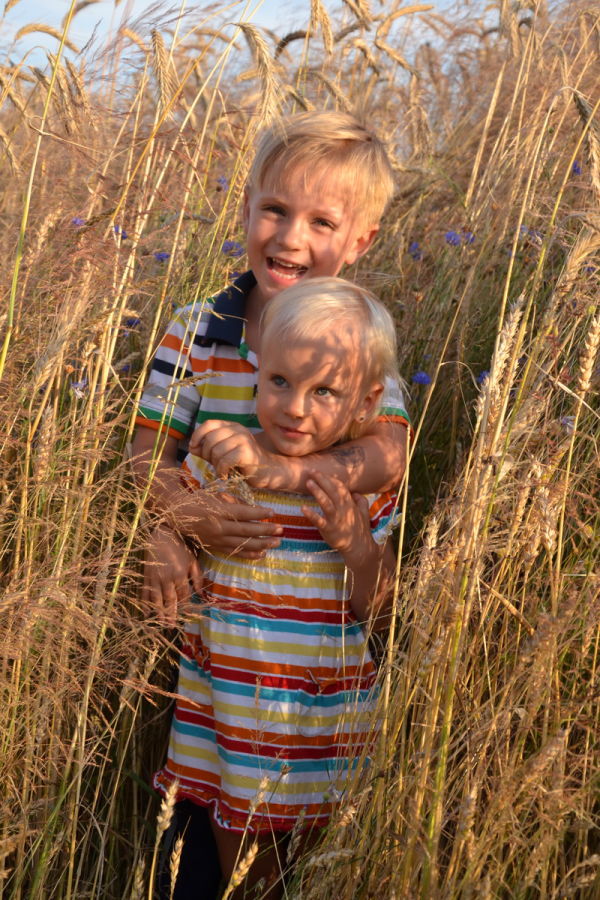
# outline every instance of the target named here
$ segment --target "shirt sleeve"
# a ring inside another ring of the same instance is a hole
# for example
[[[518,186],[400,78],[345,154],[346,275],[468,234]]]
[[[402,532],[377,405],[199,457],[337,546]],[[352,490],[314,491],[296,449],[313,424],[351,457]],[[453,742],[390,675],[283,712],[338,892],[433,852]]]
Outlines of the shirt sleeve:
[[[398,422],[410,426],[410,420],[407,412],[403,389],[398,381],[386,376],[381,403],[377,418],[377,421]]]
[[[372,536],[377,544],[383,544],[400,522],[401,514],[399,506],[400,498],[399,492],[392,490],[381,494],[367,495],[370,507],[369,511]]]
[[[200,395],[194,379],[194,363],[196,343],[206,333],[209,311],[205,302],[198,302],[190,306],[183,307],[171,321],[153,359],[150,374],[139,404],[135,421],[137,425],[162,431],[167,430],[170,435],[180,440],[188,436],[195,422],[200,402]]]

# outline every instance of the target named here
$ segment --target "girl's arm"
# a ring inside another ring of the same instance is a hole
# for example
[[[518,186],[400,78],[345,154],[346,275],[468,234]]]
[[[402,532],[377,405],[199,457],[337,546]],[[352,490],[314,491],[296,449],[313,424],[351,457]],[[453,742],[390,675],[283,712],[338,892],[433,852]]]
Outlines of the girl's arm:
[[[380,545],[372,538],[368,501],[364,496],[351,493],[338,478],[329,478],[314,470],[305,486],[319,503],[320,512],[309,506],[303,507],[303,513],[319,530],[325,541],[342,555],[350,575],[350,604],[359,622],[368,623],[375,631],[388,627],[396,560],[391,541],[387,540],[384,545]]]

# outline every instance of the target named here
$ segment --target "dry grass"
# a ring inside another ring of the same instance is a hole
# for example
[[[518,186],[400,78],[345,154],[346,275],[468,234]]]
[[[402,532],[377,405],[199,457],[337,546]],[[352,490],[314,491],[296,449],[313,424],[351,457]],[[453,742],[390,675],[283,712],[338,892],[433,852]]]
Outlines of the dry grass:
[[[3,198],[2,437],[0,563],[3,581],[0,834],[0,895],[11,899],[151,897],[157,843],[168,816],[147,784],[163,755],[175,635],[163,633],[136,598],[145,525],[124,452],[146,366],[174,304],[201,301],[244,264],[221,253],[224,240],[242,240],[237,207],[256,131],[262,122],[294,109],[341,105],[362,108],[388,142],[397,166],[399,191],[374,250],[350,274],[383,295],[398,320],[402,374],[425,373],[413,386],[412,413],[416,428],[397,588],[398,615],[382,668],[382,732],[370,778],[355,787],[319,848],[299,865],[288,895],[305,898],[594,898],[600,896],[599,777],[600,765],[599,379],[600,283],[598,13],[587,3],[500,5],[483,17],[466,2],[446,18],[423,5],[345,3],[337,15],[307,1],[305,30],[294,34],[266,35],[250,23],[226,25],[208,11],[148,32],[140,21],[123,30],[110,51],[81,59],[65,44],[41,73],[13,60],[0,70],[0,174]]]

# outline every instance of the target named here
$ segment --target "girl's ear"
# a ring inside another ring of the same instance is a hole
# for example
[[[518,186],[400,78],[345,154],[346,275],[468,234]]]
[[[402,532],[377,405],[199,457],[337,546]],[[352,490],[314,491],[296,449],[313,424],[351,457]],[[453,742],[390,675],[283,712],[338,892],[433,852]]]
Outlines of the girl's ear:
[[[359,424],[363,423],[372,416],[379,406],[384,387],[381,382],[376,382],[370,388],[361,401],[354,417],[354,421]]]

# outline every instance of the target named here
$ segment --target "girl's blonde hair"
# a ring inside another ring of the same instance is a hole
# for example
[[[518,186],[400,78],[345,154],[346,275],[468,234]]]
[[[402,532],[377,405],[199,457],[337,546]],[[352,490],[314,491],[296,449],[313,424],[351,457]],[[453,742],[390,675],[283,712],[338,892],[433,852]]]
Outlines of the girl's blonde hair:
[[[352,115],[346,112],[326,111],[314,111],[294,115],[272,126],[261,135],[247,181],[247,188],[263,187],[266,178],[272,178],[275,189],[288,180],[291,173],[301,173],[306,180],[316,175],[328,181],[335,180],[336,188],[341,188],[352,197],[355,210],[367,226],[378,223],[394,193],[394,174],[384,144]]]
[[[397,347],[395,327],[391,316],[381,302],[370,292],[344,279],[333,277],[318,277],[308,279],[284,290],[268,302],[261,316],[261,342],[275,338],[281,341],[309,341],[327,335],[335,335],[335,329],[346,319],[359,324],[360,345],[359,350],[362,356],[354,362],[363,374],[363,384],[367,387],[379,382],[383,384],[387,377],[402,383],[397,367]],[[374,409],[357,430],[355,426],[347,437],[356,437],[365,430],[377,415],[378,410]]]

